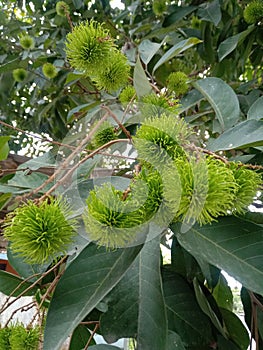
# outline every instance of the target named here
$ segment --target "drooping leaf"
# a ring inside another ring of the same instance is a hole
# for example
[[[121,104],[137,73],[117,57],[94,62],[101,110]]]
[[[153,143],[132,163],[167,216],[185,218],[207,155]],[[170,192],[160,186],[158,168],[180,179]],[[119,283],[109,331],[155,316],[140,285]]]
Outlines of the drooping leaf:
[[[13,298],[19,295],[25,291],[32,286],[32,283],[24,281],[23,279],[8,272],[1,270],[0,271],[0,291],[6,295],[8,295],[8,296],[12,294]],[[37,289],[37,287],[33,287],[23,294],[26,296],[30,296],[34,295]]]
[[[249,336],[247,331],[245,327],[239,317],[232,312],[228,310],[221,308],[221,313],[223,317],[225,326],[228,333],[229,337],[234,343],[238,345],[241,350],[247,350],[249,345]]]
[[[82,350],[86,345],[91,335],[90,331],[88,329],[86,325],[80,324],[75,329],[71,337],[70,341],[69,350]],[[90,343],[90,345],[95,345],[95,341],[92,339]]]
[[[245,39],[255,28],[254,26],[250,26],[248,29],[233,36],[229,37],[222,42],[220,44],[218,48],[218,54],[219,62],[221,61],[227,56],[234,50],[236,49],[237,45]]]
[[[193,37],[183,40],[176,44],[167,51],[160,59],[155,65],[153,69],[153,74],[156,70],[156,69],[169,60],[195,45],[201,42],[201,40],[197,38]]]
[[[262,96],[253,103],[249,110],[247,115],[247,119],[251,119],[258,120],[263,119],[263,96]]]
[[[113,342],[123,337],[129,337],[138,338],[138,349],[144,349],[149,346],[153,349],[159,350],[166,349],[166,338],[167,334],[166,315],[165,307],[162,292],[159,267],[159,237],[146,243],[136,259],[123,278],[107,297],[108,301],[108,311],[101,316],[101,329],[103,337],[109,342]],[[155,339],[152,338],[152,334],[155,334]]]
[[[231,87],[222,80],[218,78],[213,77],[209,77],[192,83],[195,88],[206,98],[213,108],[216,114],[216,118],[217,118],[220,124],[222,131],[227,129],[235,125],[239,118],[240,114],[239,102],[237,97]]]
[[[152,88],[142,66],[141,61],[140,63],[140,59],[138,56],[134,70],[134,87],[136,91],[137,96],[140,97],[151,93],[152,92]]]
[[[146,65],[150,62],[153,57],[158,51],[162,45],[163,43],[164,42],[158,43],[153,42],[148,39],[144,39],[140,44],[138,48],[141,59]]]
[[[184,344],[188,346],[195,346],[208,344],[213,340],[211,329],[211,325],[208,317],[201,310],[196,300],[194,292],[186,281],[179,275],[170,271],[165,269],[163,272],[163,285],[166,305],[167,309],[168,323],[169,330],[176,332],[181,338]]]
[[[172,229],[176,232],[177,238],[180,244],[194,256],[199,256],[210,263],[225,271],[236,278],[241,283],[248,288],[260,294],[263,294],[263,273],[262,269],[263,247],[263,228],[250,222],[245,221],[239,218],[233,217],[223,217],[216,222],[210,225],[206,225],[201,227],[197,225],[191,228],[185,233],[180,233],[180,227],[175,225]]]
[[[233,307],[233,295],[231,289],[228,285],[228,283],[225,277],[224,277],[221,273],[217,284],[213,290],[212,294],[216,301],[219,307],[232,311]]]
[[[68,336],[85,316],[95,308],[98,303],[118,282],[136,257],[141,248],[140,246],[112,251],[107,251],[104,247],[98,248],[95,244],[91,244],[86,247],[68,267],[59,282],[55,291],[49,310],[47,318],[44,339],[44,349],[47,350],[51,349],[55,350],[59,350],[61,346]]]
[[[0,161],[1,161],[7,158],[9,151],[8,141],[10,140],[10,136],[0,136]]]
[[[248,120],[238,124],[234,127],[226,131],[222,134],[216,139],[208,143],[208,148],[213,151],[239,149],[250,147],[263,146],[263,121],[259,120]]]
[[[222,15],[221,10],[220,4],[218,0],[213,0],[215,1],[205,3],[203,7],[199,8],[198,12],[197,13],[201,20],[206,21],[212,22],[215,26],[217,26],[221,20]]]

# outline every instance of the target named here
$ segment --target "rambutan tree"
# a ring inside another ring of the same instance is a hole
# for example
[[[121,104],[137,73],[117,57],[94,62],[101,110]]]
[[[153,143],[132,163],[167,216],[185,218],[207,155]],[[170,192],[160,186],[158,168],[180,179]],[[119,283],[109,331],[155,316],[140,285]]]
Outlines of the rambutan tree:
[[[235,1],[166,1],[122,0],[116,5],[114,1],[46,0],[18,1],[0,1],[0,194],[2,243],[15,274],[0,270],[0,291],[9,296],[0,313],[12,306],[13,297],[31,296],[35,314],[28,327],[15,323],[12,317],[0,328],[1,349],[30,349],[59,350],[68,338],[70,350],[96,349],[120,349],[111,344],[122,338],[128,338],[132,350],[186,350],[215,349],[247,350],[254,339],[257,349],[263,349],[263,212],[262,208],[263,132],[262,38],[263,30],[263,1],[255,0],[247,3]],[[232,292],[225,275],[225,271],[241,284],[240,294],[244,311],[244,322],[236,315]],[[94,334],[103,335],[106,345],[96,344]]]

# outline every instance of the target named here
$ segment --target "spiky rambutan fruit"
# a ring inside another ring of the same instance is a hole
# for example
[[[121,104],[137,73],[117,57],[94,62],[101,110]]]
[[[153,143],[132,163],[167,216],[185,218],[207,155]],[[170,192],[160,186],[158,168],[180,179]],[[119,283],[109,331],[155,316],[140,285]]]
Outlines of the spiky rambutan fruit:
[[[127,200],[123,200],[123,193],[114,188],[111,184],[107,183],[100,187],[95,187],[95,189],[90,192],[86,202],[87,206],[83,215],[83,219],[87,233],[90,239],[96,242],[100,245],[109,248],[123,247],[132,242],[137,232],[138,228],[141,224],[143,220],[144,214],[140,204],[135,201]]]
[[[20,45],[21,45],[23,49],[28,50],[33,49],[35,45],[35,41],[34,41],[33,37],[32,37],[29,35],[25,34],[20,37]]]
[[[113,40],[110,36],[108,30],[102,26],[104,25],[90,19],[90,21],[82,22],[77,27],[76,25],[71,33],[67,34],[66,49],[66,55],[68,60],[72,67],[80,71],[82,71],[90,75],[95,74],[107,65],[112,55],[115,50],[115,46]]]
[[[130,68],[127,59],[125,55],[118,51],[114,50],[111,54],[110,59],[94,76],[94,80],[99,90],[105,90],[109,92],[114,92],[126,85],[128,83]]]
[[[156,16],[160,16],[164,14],[164,13],[167,9],[167,7],[166,0],[153,0],[152,8],[154,13]]]
[[[105,121],[99,126],[94,135],[91,142],[92,148],[98,148],[111,141],[117,139],[117,135],[115,129],[113,125],[107,121]]]
[[[27,262],[33,264],[40,264],[51,261],[60,254],[66,253],[68,246],[72,243],[75,232],[76,220],[68,218],[71,212],[67,203],[61,199],[51,198],[42,202],[38,205],[31,201],[15,209],[12,213],[8,214],[4,226],[4,237],[10,241],[12,251],[19,254]]]
[[[186,93],[188,89],[188,85],[187,80],[188,82],[188,77],[184,72],[178,71],[179,72],[174,72],[170,73],[167,79],[167,87],[170,92],[174,92],[177,96]]]
[[[18,69],[13,70],[13,77],[16,82],[22,82],[27,78],[28,74],[28,73],[25,69],[21,68],[16,68]]]
[[[245,168],[241,163],[236,163],[232,162],[230,165],[230,169],[232,170],[234,177],[238,187],[234,203],[233,213],[241,214],[246,211],[248,206],[253,202],[253,200],[256,196],[257,192],[262,184],[262,179],[261,175],[254,171],[250,169]]]
[[[146,117],[160,116],[162,114],[177,114],[179,110],[179,107],[178,100],[168,98],[164,95],[163,94],[157,95],[155,93],[151,93],[151,94],[143,96],[141,105],[140,106],[141,113]]]
[[[0,328],[0,349],[3,350],[9,350],[11,349],[9,339],[12,331],[10,327],[6,327],[4,328]]]
[[[122,90],[119,96],[119,99],[122,104],[122,105],[127,106],[132,100],[135,101],[136,97],[136,91],[134,87],[130,85],[128,85]]]
[[[38,348],[40,332],[39,327],[35,327],[30,329],[26,329],[22,324],[18,324],[14,326],[13,325],[9,339],[10,345],[10,349],[15,350],[37,350]]]
[[[193,133],[191,129],[184,120],[172,115],[168,116],[164,114],[159,117],[148,118],[144,120],[141,126],[137,131],[135,136],[133,139],[134,144],[137,151],[140,159],[147,159],[149,152],[151,152],[151,144],[159,146],[158,152],[163,158],[163,162],[166,162],[166,154],[173,159],[177,158],[179,155],[184,157],[185,153],[183,147],[189,143],[190,138]],[[149,141],[147,148],[144,143],[141,142],[141,139]],[[154,148],[152,152],[156,152],[156,148]]]
[[[51,79],[55,78],[57,76],[58,72],[56,67],[51,63],[45,63],[42,68],[43,73],[46,78]]]
[[[244,10],[243,15],[246,22],[250,24],[255,24],[263,20],[263,1],[261,0],[256,0],[249,3]]]
[[[58,15],[64,17],[68,14],[69,14],[70,10],[70,8],[68,4],[63,1],[58,1],[56,4],[56,11]]]

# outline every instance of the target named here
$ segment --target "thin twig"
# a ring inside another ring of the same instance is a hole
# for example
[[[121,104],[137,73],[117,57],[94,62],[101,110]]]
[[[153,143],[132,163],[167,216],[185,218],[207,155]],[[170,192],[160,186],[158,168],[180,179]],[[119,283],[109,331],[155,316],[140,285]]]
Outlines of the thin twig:
[[[31,301],[31,302],[18,308],[12,312],[12,313],[6,322],[4,326],[4,328],[7,327],[7,326],[9,323],[13,318],[16,313],[21,310],[21,312],[23,311],[27,311],[31,309],[31,308],[35,306],[35,301]]]
[[[84,349],[82,350],[87,350],[95,334],[99,327],[99,324],[96,324],[93,331],[92,332],[88,341]]]
[[[127,138],[131,140],[131,136],[129,132],[124,126],[118,119],[117,117],[108,106],[104,105],[102,105],[101,108],[106,110],[108,114],[112,117],[121,129],[127,137]]]

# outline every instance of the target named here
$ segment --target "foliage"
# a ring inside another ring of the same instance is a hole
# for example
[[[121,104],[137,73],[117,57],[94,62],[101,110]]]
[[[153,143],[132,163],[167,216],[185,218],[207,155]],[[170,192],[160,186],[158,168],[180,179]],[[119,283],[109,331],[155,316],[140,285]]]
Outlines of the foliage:
[[[10,242],[7,250],[9,261],[19,276],[0,271],[0,290],[6,294],[18,298],[24,295],[32,296],[39,312],[34,316],[44,328],[43,350],[58,350],[71,335],[70,349],[119,349],[110,344],[123,337],[130,338],[136,350],[247,349],[250,341],[248,332],[235,313],[232,291],[222,273],[226,271],[242,284],[241,295],[246,323],[259,349],[263,348],[263,285],[262,280],[263,216],[262,212],[263,128],[262,36],[263,32],[262,1],[255,0],[247,4],[235,0],[219,1],[166,1],[122,0],[116,8],[110,1],[51,0],[0,1],[0,190],[1,228]],[[20,343],[27,332],[22,326],[18,338],[8,324],[0,332],[1,347],[26,347]],[[9,152],[15,153],[24,152],[34,158],[10,170]],[[95,344],[94,333],[102,334],[108,345]],[[9,299],[2,312],[12,304]]]

